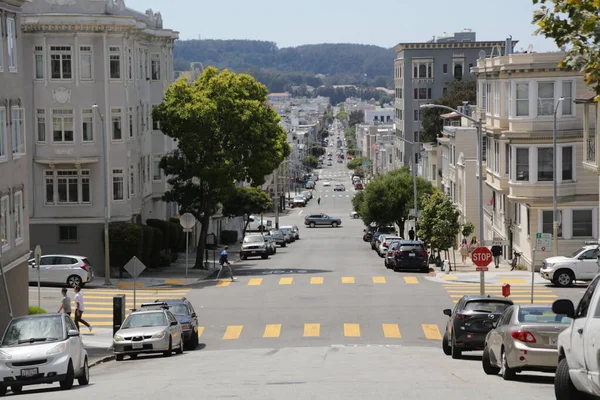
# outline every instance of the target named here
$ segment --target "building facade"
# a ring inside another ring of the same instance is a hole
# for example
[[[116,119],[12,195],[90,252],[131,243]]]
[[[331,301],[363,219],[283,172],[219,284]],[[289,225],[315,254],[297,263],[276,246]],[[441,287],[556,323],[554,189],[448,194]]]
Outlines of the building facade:
[[[27,144],[28,136],[26,117],[32,111],[27,101],[28,96],[22,84],[24,75],[23,38],[20,34],[22,18],[22,7],[25,1],[17,0],[0,0],[0,89],[0,153],[0,267],[7,284],[11,308],[9,308],[3,282],[0,282],[0,330],[3,330],[10,319],[10,309],[14,317],[28,314],[28,308],[28,287],[28,273],[27,262],[30,256],[28,207],[29,189],[27,184],[28,158]]]
[[[584,170],[583,119],[583,106],[574,102],[578,95],[588,91],[581,74],[560,69],[558,65],[565,53],[524,53],[478,60],[473,71],[478,80],[478,94],[479,114],[483,121],[486,138],[486,183],[491,191],[491,198],[485,198],[485,231],[487,240],[495,238],[509,241],[504,250],[505,257],[510,258],[512,249],[521,253],[521,264],[528,267],[539,266],[544,258],[551,256],[553,252],[533,252],[537,232],[553,234],[553,181],[557,180],[557,197],[559,217],[558,248],[553,250],[559,255],[569,254],[588,240],[596,240],[598,236],[598,181],[596,176]],[[556,169],[554,164],[553,143],[553,124],[555,113],[557,124],[556,134],[557,140]],[[593,123],[593,119],[589,117],[585,124]]]
[[[510,40],[504,41],[477,41],[475,32],[465,30],[452,35],[442,35],[427,43],[401,43],[396,46],[397,57],[394,64],[395,94],[395,112],[396,134],[401,140],[400,149],[404,165],[410,165],[414,158],[414,145],[417,141],[421,125],[422,110],[419,105],[429,103],[441,97],[445,91],[448,83],[454,80],[468,80],[475,79],[470,70],[476,63],[483,53],[488,57],[493,52],[497,55],[504,54],[507,45],[511,51],[515,43]]]
[[[122,0],[65,1],[28,3],[23,9],[23,87],[32,96],[26,126],[30,127],[27,144],[27,158],[29,162],[29,210],[32,246],[41,245],[43,253],[60,253],[84,255],[89,258],[97,275],[104,275],[104,260],[102,240],[106,194],[108,190],[108,211],[111,221],[132,221],[145,222],[149,218],[165,219],[178,212],[173,205],[164,203],[161,199],[167,185],[159,167],[161,156],[175,148],[175,142],[161,133],[159,124],[152,120],[152,107],[161,103],[165,89],[173,79],[173,46],[178,33],[163,27],[161,15],[150,10],[142,13],[127,8]],[[103,173],[107,164],[108,174]]]

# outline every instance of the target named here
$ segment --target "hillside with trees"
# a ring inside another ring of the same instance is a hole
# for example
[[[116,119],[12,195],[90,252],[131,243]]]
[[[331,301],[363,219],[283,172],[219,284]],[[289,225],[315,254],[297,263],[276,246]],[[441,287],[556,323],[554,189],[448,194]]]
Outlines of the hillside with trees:
[[[380,87],[393,88],[393,64],[395,56],[395,50],[371,45],[351,44],[329,44],[305,45],[279,49],[275,42],[248,40],[214,40],[185,40],[177,41],[174,51],[175,63],[175,70],[181,71],[188,70],[192,62],[201,62],[204,67],[213,66],[251,74],[259,81],[266,85],[271,92],[291,91],[292,86],[311,86],[354,85],[364,87]]]

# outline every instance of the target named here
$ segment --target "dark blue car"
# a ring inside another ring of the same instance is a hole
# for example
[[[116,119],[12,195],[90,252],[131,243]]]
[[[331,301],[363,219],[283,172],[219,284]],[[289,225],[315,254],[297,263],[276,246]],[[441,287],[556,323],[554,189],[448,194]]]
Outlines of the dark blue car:
[[[169,311],[173,314],[182,327],[182,334],[185,347],[189,350],[194,350],[197,346],[199,342],[198,321],[197,315],[190,301],[184,297],[180,299],[166,300],[157,300],[154,302],[162,304],[166,303],[169,307]],[[146,303],[144,306],[148,306]]]

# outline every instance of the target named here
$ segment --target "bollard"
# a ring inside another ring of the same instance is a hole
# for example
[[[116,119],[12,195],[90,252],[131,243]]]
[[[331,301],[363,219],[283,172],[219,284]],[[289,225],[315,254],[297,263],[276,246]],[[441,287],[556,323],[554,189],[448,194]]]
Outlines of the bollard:
[[[126,309],[126,294],[121,294],[113,297],[113,336],[117,332],[125,319]]]

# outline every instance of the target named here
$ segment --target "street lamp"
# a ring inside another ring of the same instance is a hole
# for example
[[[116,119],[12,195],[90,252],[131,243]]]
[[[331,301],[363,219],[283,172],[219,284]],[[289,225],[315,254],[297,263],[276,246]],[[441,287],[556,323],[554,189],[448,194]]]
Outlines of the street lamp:
[[[561,97],[557,101],[554,108],[553,117],[553,187],[553,256],[558,256],[558,240],[557,240],[559,221],[558,221],[557,198],[557,177],[559,169],[557,163],[557,116],[558,108],[561,103],[564,99],[565,98]]]
[[[108,169],[107,146],[107,135],[105,129],[104,117],[100,111],[97,104],[94,104],[91,108],[97,111],[101,119],[103,138],[103,153],[104,175],[104,187],[105,191],[104,206],[104,247],[105,269],[105,285],[111,285],[110,274],[110,258],[109,235],[109,223],[110,219],[109,204],[109,182]]]
[[[457,110],[447,106],[436,104],[423,104],[419,107],[422,109],[427,109],[438,108],[447,110],[453,112],[470,121],[476,124],[477,130],[477,141],[478,145],[477,150],[478,172],[479,176],[478,184],[479,200],[479,239],[483,244],[484,236],[484,214],[483,191],[482,143],[482,122],[480,118],[479,120],[460,112]],[[480,271],[480,294],[485,296],[485,271]]]

